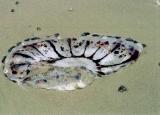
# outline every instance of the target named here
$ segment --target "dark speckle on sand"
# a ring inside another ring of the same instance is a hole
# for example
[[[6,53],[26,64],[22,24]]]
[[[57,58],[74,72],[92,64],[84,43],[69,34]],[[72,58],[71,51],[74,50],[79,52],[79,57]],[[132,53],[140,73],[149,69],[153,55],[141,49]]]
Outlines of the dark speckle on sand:
[[[127,88],[123,85],[121,85],[118,89],[119,92],[123,92],[127,91]]]
[[[13,10],[12,8],[10,12],[15,12],[14,8]]]
[[[17,1],[16,0],[15,5],[18,5],[19,3],[19,1]]]
[[[39,27],[36,28],[37,31],[41,31],[41,28]]]

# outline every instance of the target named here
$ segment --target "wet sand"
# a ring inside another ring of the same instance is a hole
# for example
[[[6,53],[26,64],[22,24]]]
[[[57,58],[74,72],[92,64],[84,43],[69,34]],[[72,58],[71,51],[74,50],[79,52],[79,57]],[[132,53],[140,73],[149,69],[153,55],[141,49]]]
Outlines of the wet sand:
[[[160,7],[157,6],[153,0],[122,0],[124,1],[116,0],[33,0],[18,0],[18,4],[12,0],[0,0],[0,54],[1,52],[0,58],[7,53],[8,48],[20,41],[22,41],[26,38],[36,36],[42,37],[56,33],[60,33],[62,37],[78,37],[83,32],[88,32],[101,34],[118,35],[126,37],[132,37],[138,41],[145,43],[147,46],[138,61],[134,64],[116,73],[96,81],[91,85],[85,89],[67,92],[61,92],[49,90],[28,88],[22,88],[5,78],[1,68],[0,71],[0,115],[75,115],[107,115],[105,114],[114,115],[156,115],[160,114],[160,105],[159,98],[160,94],[159,90],[160,84],[160,68],[159,64],[160,60],[160,37]],[[118,92],[118,88],[123,84],[128,90],[124,92]]]

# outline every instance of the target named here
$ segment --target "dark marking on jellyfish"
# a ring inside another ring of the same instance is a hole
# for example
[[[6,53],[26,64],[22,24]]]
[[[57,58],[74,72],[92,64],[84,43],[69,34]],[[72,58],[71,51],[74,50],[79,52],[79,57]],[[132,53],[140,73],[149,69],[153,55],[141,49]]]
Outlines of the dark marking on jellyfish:
[[[160,62],[158,62],[158,66],[160,67]]]
[[[93,42],[94,41],[90,41],[91,45]]]
[[[75,78],[78,80],[80,80],[81,76],[81,73],[77,73],[79,74],[75,75]]]
[[[129,51],[129,55],[132,55],[131,51],[130,53]],[[122,52],[122,51],[121,50],[121,52]]]
[[[28,38],[24,39],[24,41],[29,41],[30,39],[31,38]]]
[[[143,48],[144,48],[148,46],[146,44],[142,44]]]
[[[118,43],[117,42],[113,42],[114,45]]]
[[[119,92],[124,92],[128,90],[124,85],[121,85],[118,89]]]
[[[2,64],[3,62],[4,64],[6,57],[5,55],[2,59]]]
[[[130,41],[134,43],[139,43],[137,41],[130,38],[127,38],[124,40],[129,41]]]
[[[116,49],[118,50],[122,49],[120,48],[120,47]]]
[[[59,42],[53,39],[52,41],[55,43]]]
[[[48,81],[45,79],[41,79],[36,81],[37,85],[39,83],[46,83]]]
[[[28,45],[26,45],[21,47],[26,48],[30,45],[26,46]]]
[[[134,40],[133,42],[135,43],[139,43],[138,42]]]
[[[105,45],[109,45],[109,42],[107,41],[104,42]]]
[[[114,48],[110,51],[110,53],[108,53],[104,56],[101,58],[97,60],[94,60],[95,63],[98,63],[103,59],[108,56],[108,55],[113,52],[120,47],[120,43],[117,43]]]
[[[22,77],[20,77],[17,79],[22,79]]]
[[[46,83],[48,81],[45,79],[42,80]]]
[[[107,75],[103,72],[99,71],[97,73],[101,75]]]
[[[122,51],[125,51],[127,49],[122,49]]]
[[[60,76],[58,75],[56,75],[56,79],[59,79]]]
[[[16,69],[27,64],[28,63],[24,63],[16,64],[11,63],[10,66],[11,69]]]
[[[27,69],[26,72],[27,76],[30,72],[30,70]]]
[[[97,70],[101,70],[101,66],[97,66]]]
[[[45,45],[44,43],[44,47],[47,47],[46,43]]]
[[[55,33],[54,35],[55,37],[59,37],[61,35],[59,33]]]
[[[78,39],[76,38],[72,38],[73,41],[76,41]]]
[[[13,46],[9,48],[8,51],[9,52],[11,52],[13,48],[17,47],[15,46]]]
[[[139,56],[139,53],[136,49],[133,54],[132,56],[131,54],[131,57],[125,61],[124,62],[112,65],[100,65],[103,67],[111,67],[124,64],[129,62],[136,61],[137,60]],[[123,56],[121,55],[120,54],[119,58],[121,58]],[[120,56],[121,56],[121,57],[120,57]]]
[[[90,42],[91,41],[87,40],[85,45],[83,55],[82,53],[81,57],[85,57],[85,53],[88,46],[89,46]]]
[[[32,80],[31,77],[27,77],[23,79],[23,83],[28,82],[26,81],[31,81]]]
[[[71,39],[69,37],[67,40],[70,51],[71,56],[74,56],[72,52],[71,41]]]
[[[8,78],[7,74],[4,73],[4,76]]]
[[[10,66],[13,66],[15,64],[12,62],[11,61]]]
[[[86,36],[91,34],[89,32],[85,32],[80,35],[82,36]]]
[[[30,44],[32,45],[27,45],[33,48],[34,49],[43,56],[44,56],[42,52],[37,48],[34,46],[36,44]],[[24,47],[24,46],[23,45],[23,47]]]
[[[85,53],[87,47],[89,46],[91,42],[87,40],[86,43],[84,53]]]
[[[99,37],[101,35],[96,34],[92,34],[93,37]]]
[[[79,67],[83,70],[86,70],[86,67],[83,66]]]
[[[89,46],[90,45],[90,41],[87,40],[86,42],[86,46]]]
[[[82,43],[86,42],[84,41],[86,40],[82,40]]]
[[[64,58],[65,57],[61,55],[56,49],[53,43],[51,42],[53,41],[47,40],[45,41],[50,45],[53,50],[54,52],[55,50],[55,52],[60,58]]]
[[[114,51],[114,54],[119,54],[119,51]]]
[[[133,43],[134,40],[130,38],[127,38],[124,40],[128,41],[132,41]]]
[[[17,71],[14,71],[13,69],[12,74],[17,74]]]
[[[19,42],[15,44],[17,45],[18,46],[23,42]]]
[[[97,64],[99,62],[97,60],[93,60],[93,58],[96,53],[100,48],[99,46],[96,50],[91,56],[87,57],[89,59],[93,61]]]
[[[30,38],[30,40],[37,40],[41,38],[38,37],[32,37],[34,38]]]
[[[124,67],[128,65],[123,64],[125,65],[121,65],[120,67]]]
[[[114,72],[108,72],[104,74],[107,75],[109,75]]]
[[[117,71],[118,70],[114,70],[113,73],[116,73]]]
[[[113,36],[108,35],[107,37],[113,38]]]
[[[118,36],[115,36],[116,39],[120,39],[122,37]]]
[[[83,45],[82,44],[82,42],[79,42],[79,46]]]
[[[64,47],[61,46],[60,49],[61,47],[61,51],[64,51]]]
[[[53,60],[43,60],[44,62],[51,63],[55,63],[56,60],[52,59]]]
[[[101,42],[102,41],[97,41],[97,44],[100,44]]]
[[[134,51],[134,47],[130,47],[129,49],[130,51]]]
[[[16,83],[18,81],[12,80],[10,80],[14,83]]]
[[[132,56],[130,56],[132,57],[127,60],[124,62],[128,62],[133,60],[137,60],[137,59],[139,56],[139,51],[135,50]]]
[[[123,47],[125,47],[125,45],[123,44],[120,45]]]
[[[72,46],[75,48],[76,48],[80,47],[77,45]]]
[[[27,58],[29,58],[33,60],[36,60],[34,58],[26,54],[18,53],[14,53],[13,56],[17,55],[20,56]]]
[[[124,56],[120,55],[119,54],[119,58],[122,58]]]

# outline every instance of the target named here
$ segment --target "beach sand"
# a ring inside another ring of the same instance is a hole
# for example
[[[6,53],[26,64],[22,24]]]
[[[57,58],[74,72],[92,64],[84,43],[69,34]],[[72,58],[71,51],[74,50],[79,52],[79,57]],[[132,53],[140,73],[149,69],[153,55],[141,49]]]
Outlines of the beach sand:
[[[156,115],[160,114],[160,103],[159,99],[160,95],[160,39],[160,7],[156,4],[154,0],[18,0],[18,4],[15,0],[0,0],[0,58],[7,53],[8,48],[20,41],[22,41],[26,38],[36,36],[43,37],[59,32],[63,38],[72,37],[78,37],[81,33],[86,32],[96,33],[100,34],[117,35],[125,37],[131,37],[140,42],[147,44],[147,46],[142,54],[136,63],[116,73],[97,80],[91,85],[85,89],[66,92],[62,92],[50,90],[20,87],[16,84],[10,81],[3,75],[2,68],[0,70],[0,115],[75,115]],[[118,86],[123,85],[129,89],[125,92],[118,92]]]

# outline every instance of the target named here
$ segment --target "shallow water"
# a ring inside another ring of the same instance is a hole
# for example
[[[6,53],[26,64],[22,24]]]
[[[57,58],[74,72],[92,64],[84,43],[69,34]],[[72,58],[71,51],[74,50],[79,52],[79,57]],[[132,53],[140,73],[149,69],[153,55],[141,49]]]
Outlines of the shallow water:
[[[63,114],[67,115],[76,114],[86,115],[97,114],[104,115],[108,114],[112,115],[147,115],[156,115],[160,114],[159,89],[160,85],[159,81],[160,69],[159,63],[160,59],[159,45],[160,41],[159,37],[160,35],[160,7],[156,5],[155,0],[79,0],[19,0],[19,4],[15,6],[15,1],[11,0],[0,0],[0,51],[1,53],[0,58],[5,55],[8,49],[17,42],[22,41],[26,38],[36,36],[42,37],[59,32],[63,38],[69,37],[78,36],[83,32],[89,31],[94,33],[114,35],[118,35],[126,37],[132,37],[138,41],[145,43],[147,47],[137,62],[129,67],[109,76],[105,78],[99,79],[87,88],[80,90],[68,92],[61,92],[49,90],[29,88],[23,88],[11,82],[6,78],[4,76],[1,68],[0,75],[0,115],[44,115]],[[128,90],[122,93],[117,91],[117,90],[120,85],[126,86]],[[14,8],[14,12],[10,11]]]

